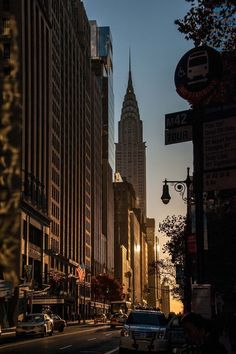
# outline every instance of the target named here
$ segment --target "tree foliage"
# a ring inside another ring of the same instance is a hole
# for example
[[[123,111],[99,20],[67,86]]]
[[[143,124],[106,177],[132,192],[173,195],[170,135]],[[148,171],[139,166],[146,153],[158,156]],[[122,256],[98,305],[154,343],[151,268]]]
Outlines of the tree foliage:
[[[191,7],[183,19],[177,19],[175,22],[180,32],[184,34],[187,40],[192,40],[196,46],[203,43],[213,47],[225,50],[236,50],[236,0],[184,0],[191,3]]]
[[[184,262],[184,234],[186,222],[186,217],[181,215],[177,216],[173,215],[171,216],[167,216],[159,225],[159,232],[164,233],[168,240],[167,241],[163,247],[163,251],[164,253],[168,253],[170,256],[171,262],[174,264],[183,264]]]
[[[111,300],[109,301],[116,300],[121,300],[122,298],[122,289],[120,283],[115,279],[109,275],[107,274],[100,274],[93,277],[92,277],[91,281],[91,285],[92,297],[97,300]]]
[[[178,285],[177,283],[176,285],[176,271],[175,267],[171,261],[170,258],[166,258],[160,260],[149,263],[149,274],[156,274],[156,273],[160,274],[161,279],[164,283],[169,285],[171,293],[174,299],[178,300],[183,301],[183,284]]]

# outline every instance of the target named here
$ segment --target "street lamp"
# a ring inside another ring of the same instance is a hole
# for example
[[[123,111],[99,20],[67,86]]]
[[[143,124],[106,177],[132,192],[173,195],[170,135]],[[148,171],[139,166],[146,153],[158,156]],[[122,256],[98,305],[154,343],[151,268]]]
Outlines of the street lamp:
[[[187,176],[185,180],[181,181],[169,181],[165,179],[163,187],[163,191],[161,199],[164,204],[168,204],[171,198],[169,192],[169,188],[168,184],[173,185],[175,190],[180,194],[183,200],[187,205],[186,222],[186,226],[184,232],[184,246],[185,250],[184,255],[184,273],[185,277],[184,284],[184,302],[185,312],[191,311],[191,279],[190,264],[190,260],[188,254],[188,237],[191,233],[191,202],[190,187],[192,183],[189,173],[189,166],[187,169]],[[185,194],[186,191],[186,196]]]

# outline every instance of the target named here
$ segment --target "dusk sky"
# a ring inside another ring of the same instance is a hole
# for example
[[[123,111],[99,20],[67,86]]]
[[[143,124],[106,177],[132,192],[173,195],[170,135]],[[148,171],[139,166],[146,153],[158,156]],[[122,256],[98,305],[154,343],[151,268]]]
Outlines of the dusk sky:
[[[171,202],[167,205],[162,204],[160,199],[162,192],[162,181],[166,178],[170,180],[185,180],[188,166],[192,175],[192,142],[188,142],[165,146],[164,142],[165,114],[188,109],[188,103],[177,95],[174,84],[174,74],[177,63],[186,52],[193,47],[192,42],[187,41],[182,34],[178,32],[173,20],[184,17],[190,5],[183,0],[83,0],[89,20],[96,20],[98,26],[109,26],[113,37],[114,92],[115,98],[115,141],[117,142],[118,121],[120,120],[121,109],[128,82],[129,47],[131,50],[131,60],[133,84],[139,108],[144,130],[143,134],[147,147],[146,153],[147,159],[147,216],[156,219],[156,234],[158,229],[158,224],[168,215],[186,214],[186,206],[176,191],[170,185]]]

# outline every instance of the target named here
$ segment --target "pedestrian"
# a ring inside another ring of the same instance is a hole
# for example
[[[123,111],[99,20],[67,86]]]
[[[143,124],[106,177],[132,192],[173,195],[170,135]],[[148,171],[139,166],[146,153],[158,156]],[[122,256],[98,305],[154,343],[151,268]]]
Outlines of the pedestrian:
[[[197,314],[192,312],[185,315],[181,320],[181,324],[183,327],[188,341],[190,345],[189,350],[185,352],[187,353],[210,354],[210,353],[219,354],[228,354],[223,344],[219,342],[219,337],[217,331],[214,331],[211,325],[211,321],[205,319],[199,314]]]
[[[79,325],[81,321],[81,316],[79,312],[77,316],[78,322]]]

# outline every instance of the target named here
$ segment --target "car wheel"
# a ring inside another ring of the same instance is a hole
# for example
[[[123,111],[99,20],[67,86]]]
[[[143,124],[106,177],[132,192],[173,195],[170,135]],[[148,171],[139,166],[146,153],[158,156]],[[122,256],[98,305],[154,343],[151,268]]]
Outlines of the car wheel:
[[[52,336],[53,334],[53,327],[51,327],[49,334],[49,336]]]
[[[41,337],[45,337],[46,335],[46,330],[45,327],[42,333],[41,332]]]
[[[111,325],[111,328],[114,329],[116,327],[113,325]]]
[[[58,331],[61,332],[65,331],[64,330],[64,326],[60,326],[62,327],[59,327]]]

